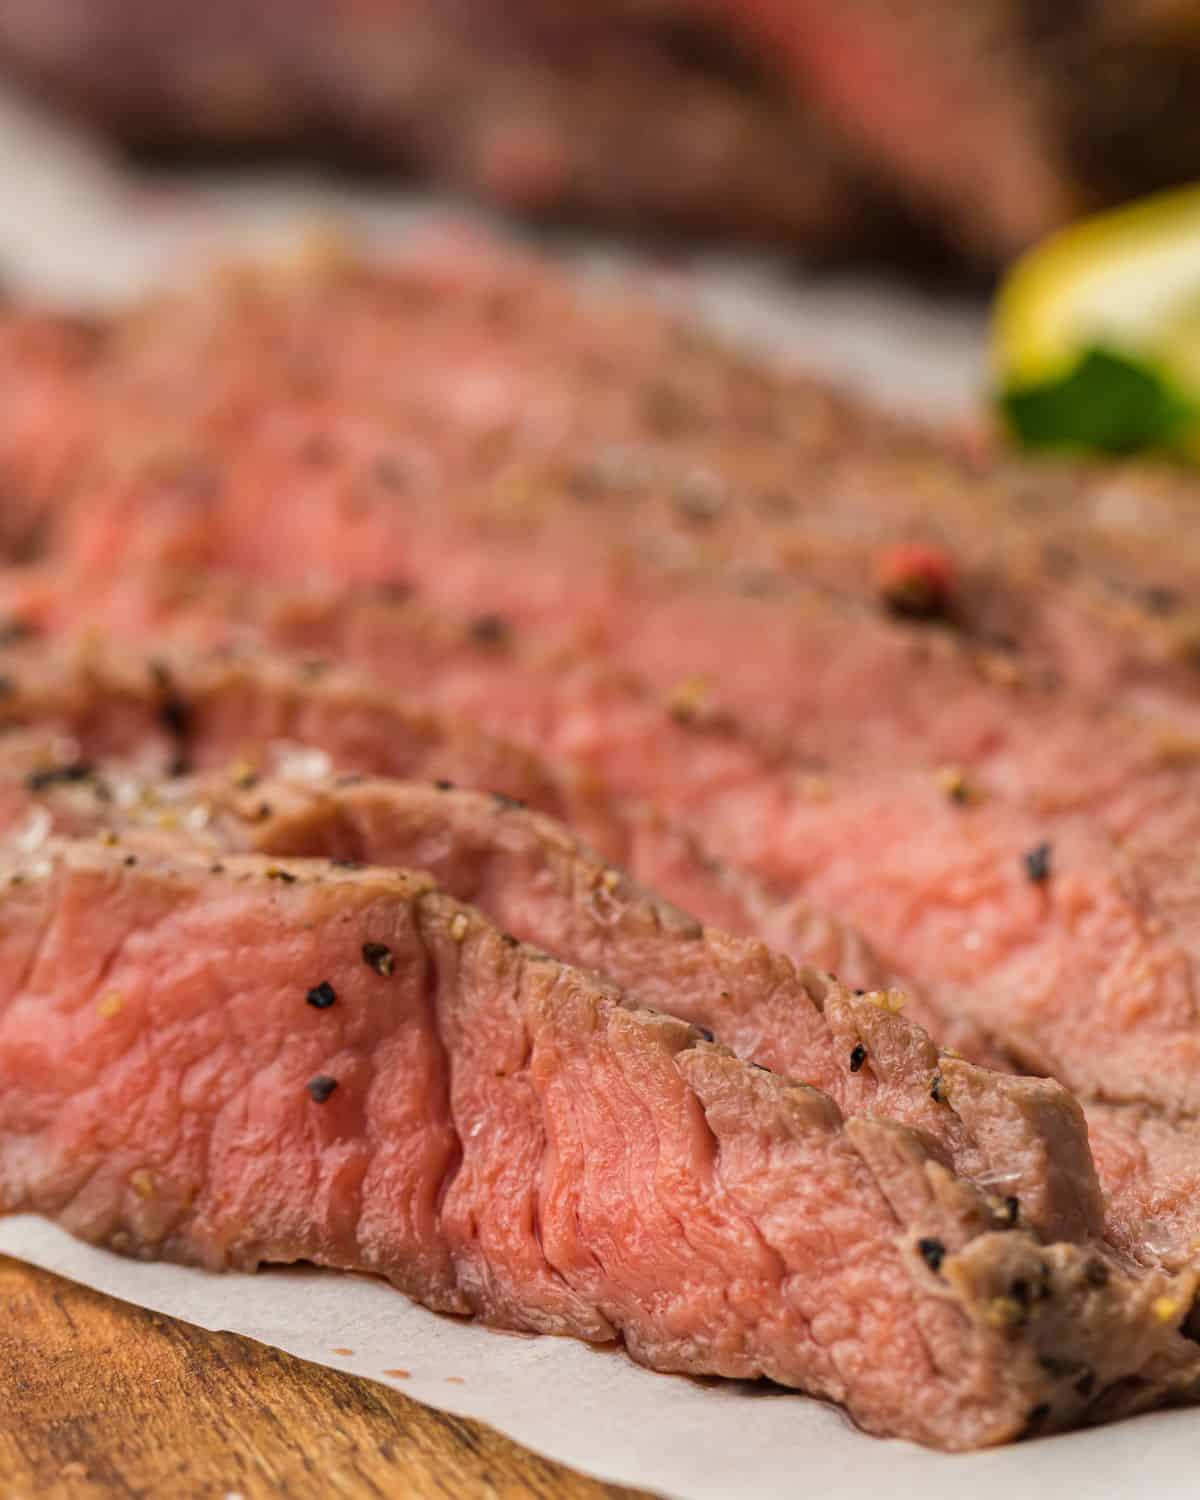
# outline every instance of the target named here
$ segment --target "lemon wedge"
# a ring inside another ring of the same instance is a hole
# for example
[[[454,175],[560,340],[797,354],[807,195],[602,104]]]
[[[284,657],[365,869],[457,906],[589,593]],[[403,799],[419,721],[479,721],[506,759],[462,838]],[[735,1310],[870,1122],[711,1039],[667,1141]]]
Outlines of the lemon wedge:
[[[1200,185],[1158,195],[1084,221],[1059,232],[1016,261],[996,298],[992,329],[993,360],[1004,409],[1017,436],[1032,443],[1126,451],[1146,446],[1200,454]]]

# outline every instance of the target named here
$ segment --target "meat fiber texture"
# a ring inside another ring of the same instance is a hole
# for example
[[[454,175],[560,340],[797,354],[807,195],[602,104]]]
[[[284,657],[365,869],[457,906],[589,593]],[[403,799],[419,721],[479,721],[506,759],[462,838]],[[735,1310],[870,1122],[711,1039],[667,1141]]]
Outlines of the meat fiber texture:
[[[1018,549],[1059,545],[1051,522],[1017,526],[1024,486],[1041,483],[1041,471],[1000,466],[979,483],[934,444],[707,348],[689,350],[678,329],[617,304],[588,305],[531,267],[457,266],[379,277],[344,271],[272,289],[252,281],[129,322],[87,396],[98,424],[77,507],[60,507],[47,549],[85,570],[89,582],[62,595],[80,618],[138,631],[192,628],[212,640],[258,639],[357,659],[411,696],[592,768],[622,797],[653,801],[726,861],[861,926],[886,960],[1024,1064],[1053,1073],[1088,1096],[1187,1113],[1194,1075],[1184,889],[1191,704],[1181,677],[1164,682],[1155,721],[1129,721],[1123,704],[1075,683],[1070,633],[1081,630],[1140,661],[1155,649],[1158,604],[1148,605],[1144,632],[1091,610],[1109,539],[1100,531],[1079,584],[1054,585],[1071,627],[1045,652],[1032,635],[1018,652],[995,648],[967,618],[917,628],[882,617],[873,582],[874,547],[860,548],[858,593],[827,583],[801,516],[784,521],[787,576],[746,568],[735,517],[764,509],[755,465],[840,450],[852,431],[869,455],[933,466],[932,490],[949,477],[965,505],[978,489],[998,493]],[[141,614],[128,569],[139,559],[297,580],[323,573],[330,586],[300,597],[259,592],[155,594]],[[578,464],[579,431],[618,445],[617,473]],[[171,444],[145,459],[134,438],[149,410],[159,411]],[[1050,471],[1049,501],[1106,479]],[[423,604],[458,609],[467,597],[479,613],[445,623]],[[382,586],[374,598],[339,594],[340,579]],[[1094,924],[1129,934],[1116,949],[1094,943]],[[665,491],[652,460],[689,468]],[[95,597],[95,578],[114,576],[125,570],[108,604]],[[1115,1035],[1102,1057],[1092,1045],[1100,1019]],[[1157,915],[1144,912],[1144,881],[1155,882]],[[379,365],[398,372],[380,388]]]
[[[575,296],[530,264],[482,261],[372,273],[336,266],[272,281],[250,274],[91,332],[87,355],[67,370],[50,360],[58,413],[0,431],[6,463],[23,476],[29,566],[4,580],[11,635],[82,627],[157,646],[153,657],[101,647],[10,646],[1,701],[17,760],[49,728],[31,773],[56,800],[30,807],[26,770],[9,787],[20,837],[40,839],[69,796],[97,813],[90,761],[133,758],[112,785],[138,787],[137,772],[220,768],[240,797],[246,775],[332,767],[437,780],[441,747],[459,746],[462,784],[521,797],[576,822],[604,859],[558,843],[506,806],[391,788],[309,788],[326,811],[277,820],[273,796],[219,812],[211,836],[236,829],[237,847],[283,835],[367,841],[355,856],[434,859],[456,808],[478,885],[447,855],[437,878],[556,955],[684,996],[694,1020],[770,1066],[801,1062],[851,1120],[874,1099],[996,1220],[1013,1197],[1030,1230],[1114,1266],[1170,1331],[1189,1325],[1197,1220],[1194,1082],[1191,697],[1185,648],[1188,540],[1123,549],[1130,515],[1185,515],[1190,487],[1152,475],[1040,469],[968,455],[734,357],[638,307]],[[1103,1197],[1097,1200],[1074,1103],[1054,1084],[1003,1083],[938,1049],[891,1012],[897,980],[941,1044],[1052,1074],[1082,1098]],[[579,923],[578,906],[524,902],[505,870],[597,879],[631,948]],[[743,941],[757,933],[802,961],[812,920],[866,967],[869,1001]],[[633,891],[609,860],[740,938],[709,938]],[[192,833],[215,796],[182,783],[160,813]],[[971,585],[988,562],[975,500],[998,528],[992,597],[981,611]],[[714,1012],[710,985],[733,963],[747,1000]],[[1000,642],[988,631],[998,599],[1022,630]],[[675,852],[657,863],[637,853],[642,825]],[[1082,1391],[1053,1422],[1106,1414]],[[1125,688],[1160,653],[1150,702]],[[1103,661],[1102,691],[1084,669],[1089,641]],[[488,728],[475,763],[463,720]],[[1135,1388],[1148,1404],[1168,1394],[1156,1377]],[[909,589],[914,554],[928,595]]]
[[[458,899],[471,901],[505,930],[584,969],[603,974],[640,999],[715,1032],[741,1056],[825,1090],[843,1106],[901,1120],[938,1142],[947,1161],[991,1193],[998,1224],[1027,1224],[1048,1239],[1084,1240],[1101,1234],[1103,1211],[1081,1110],[1069,1094],[1050,1080],[1020,1079],[978,1068],[935,1048],[924,1033],[898,1016],[906,997],[899,990],[849,990],[827,973],[795,966],[754,939],[738,939],[666,905],[559,825],[502,795],[463,792],[444,782],[427,785],[361,777],[247,780],[244,773],[162,783],[131,778],[127,768],[61,760],[56,737],[9,734],[0,747],[0,819],[22,849],[34,849],[49,833],[100,834],[115,841],[130,831],[151,835],[166,848],[181,843],[423,869]]]
[[[221,0],[203,10],[129,0],[5,0],[0,9],[0,47],[8,66],[134,141],[161,147],[319,145],[438,176],[529,214],[768,237],[825,249],[897,243],[896,221],[917,226],[973,261],[993,264],[1082,211],[1193,175],[1199,148],[1191,107],[1200,59],[1189,6],[1126,6],[1105,0],[1061,14],[1001,0],[964,7],[942,0],[900,7],[875,0],[663,0],[634,7],[606,0],[569,8],[534,0],[442,6],[434,0],[309,0],[282,13]]]
[[[108,844],[54,840],[7,861],[0,935],[6,982],[0,1018],[0,1203],[51,1214],[82,1237],[131,1252],[239,1268],[292,1259],[381,1274],[427,1305],[505,1327],[623,1343],[635,1359],[661,1369],[772,1379],[842,1401],[863,1426],[957,1449],[1106,1414],[1193,1394],[1200,1356],[1177,1325],[1196,1278],[1126,1273],[1083,1245],[1045,1245],[1022,1229],[996,1230],[988,1203],[929,1156],[919,1134],[869,1116],[845,1117],[826,1095],[742,1062],[682,1021],[634,1006],[620,992],[521,945],[420,877],[387,870]]]

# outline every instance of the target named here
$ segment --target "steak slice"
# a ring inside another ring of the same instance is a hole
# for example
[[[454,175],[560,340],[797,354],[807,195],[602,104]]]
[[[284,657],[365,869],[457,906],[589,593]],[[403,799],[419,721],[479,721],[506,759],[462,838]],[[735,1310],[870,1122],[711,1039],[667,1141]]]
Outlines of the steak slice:
[[[879,604],[879,574],[894,543],[931,545],[950,554],[950,616],[971,641],[1010,641],[1033,671],[1053,671],[1069,683],[1184,703],[1195,721],[1200,551],[1194,542],[1195,480],[1148,467],[967,459],[942,437],[903,426],[814,384],[748,359],[632,297],[587,295],[539,263],[477,248],[380,271],[324,264],[319,273],[240,276],[232,287],[182,298],[124,322],[87,395],[90,463],[76,467],[74,488],[83,498],[78,528],[65,525],[57,543],[107,568],[142,556],[244,563],[258,574],[328,572],[365,581],[391,579],[415,551],[410,577],[437,589],[421,545],[446,552],[446,525],[502,533],[528,559],[539,536],[549,552],[586,551],[599,533],[624,568],[649,560],[782,595],[819,585]],[[526,589],[519,557],[509,576],[515,609],[562,604],[563,592]],[[443,598],[459,600],[453,568]]]
[[[565,10],[532,0],[478,0],[452,8],[433,0],[396,0],[364,6],[309,0],[301,17],[219,0],[199,19],[183,4],[147,7],[128,0],[4,0],[0,7],[0,54],[5,65],[132,142],[158,151],[298,147],[351,157],[408,174],[419,172],[528,216],[691,234],[778,239],[819,249],[844,248],[883,222],[885,193],[832,131],[789,95],[765,59],[728,32],[708,44],[694,17],[633,12],[613,0]]]
[[[359,675],[319,657],[290,658],[256,650],[251,660],[227,653],[200,655],[166,648],[148,656],[139,651],[108,648],[94,636],[61,643],[27,643],[0,649],[0,761],[38,777],[67,775],[96,759],[119,757],[135,769],[163,774],[219,768],[248,789],[268,770],[319,777],[331,769],[471,787],[521,802],[567,823],[593,846],[702,919],[737,932],[757,935],[800,961],[838,973],[852,986],[883,989],[895,980],[853,930],[711,857],[697,840],[647,807],[616,803],[595,778],[490,737],[473,724],[414,710]],[[16,726],[60,730],[63,744],[42,735],[12,739]],[[985,1057],[988,1049],[963,1025],[953,1035]],[[261,794],[254,805],[260,812],[270,801]]]
[[[636,1359],[655,1368],[771,1379],[841,1401],[865,1428],[959,1449],[1193,1396],[1200,1380],[1197,1347],[1179,1333],[1196,1278],[1130,1274],[1084,1246],[1041,1244],[1025,1230],[996,1233],[985,1201],[929,1157],[916,1134],[883,1121],[844,1117],[828,1097],[741,1062],[681,1021],[625,1005],[619,991],[518,945],[419,875],[267,859],[61,841],[4,861],[0,924],[0,1202],[49,1214],[78,1234],[129,1252],[241,1267],[299,1259],[382,1274],[426,1304],[507,1327],[622,1341]],[[387,975],[362,959],[368,942],[392,954]]]
[[[644,890],[556,822],[499,796],[380,779],[322,782],[270,779],[244,790],[226,776],[139,785],[116,766],[78,775],[78,763],[54,765],[44,739],[0,746],[0,819],[30,848],[49,832],[83,834],[154,831],[227,850],[421,869],[449,894],[476,906],[501,928],[570,964],[601,974],[641,1002],[711,1030],[739,1055],[827,1092],[847,1112],[886,1116],[923,1131],[957,1171],[992,1190],[998,1223],[1019,1220],[1050,1240],[1082,1240],[1102,1233],[1103,1209],[1081,1109],[1058,1083],[989,1072],[938,1050],[923,1031],[898,1015],[905,996],[897,990],[856,992],[810,967],[800,969],[755,939],[732,936],[699,922]]]
[[[39,547],[48,507],[70,487],[88,412],[87,389],[103,340],[103,326],[80,319],[0,305],[0,367],[4,392],[0,414],[0,557],[17,558],[33,555]]]
[[[751,653],[780,651],[768,613],[755,615],[739,669],[718,680],[755,685],[771,705],[799,679],[813,708],[789,745],[762,746],[700,688],[673,699],[648,695],[632,674],[597,667],[594,651],[549,651],[529,632],[441,620],[413,603],[316,590],[297,597],[239,584],[203,595],[155,580],[144,590],[127,574],[113,590],[59,589],[14,599],[48,624],[86,618],[127,634],[264,641],[366,665],[395,690],[599,773],[619,795],[651,801],[724,859],[859,927],[895,973],[912,976],[938,1016],[965,1016],[1029,1071],[1050,1073],[1085,1098],[1148,1103],[1180,1117],[1195,1112],[1200,1074],[1193,980],[1198,937],[1192,881],[1197,768],[1178,739],[1117,711],[1081,706],[1064,695],[987,679],[952,645],[914,664],[908,641],[813,610],[811,636],[796,628],[790,639],[795,669],[785,685],[782,660],[771,683]],[[647,604],[645,652],[683,650],[724,627],[727,648],[744,599],[724,613],[712,597],[667,592],[653,631]],[[964,802],[944,778],[952,748],[975,786]],[[671,618],[684,645],[670,645]]]
[[[2,0],[0,48],[7,66],[132,142],[168,148],[330,146],[403,170],[420,169],[520,210],[732,234],[769,233],[808,245],[885,244],[869,210],[880,197],[975,260],[994,265],[1096,202],[1117,201],[1193,174],[1198,146],[1190,109],[1200,62],[1188,4],[1133,6],[1102,0],[1068,10],[980,0],[966,11],[947,0],[900,6],[852,0],[832,8],[815,0],[663,0],[648,6],[600,0],[568,9],[538,0],[474,0],[450,7],[432,0],[313,0],[284,14],[217,0],[199,17],[181,1],[157,6],[125,0]]]

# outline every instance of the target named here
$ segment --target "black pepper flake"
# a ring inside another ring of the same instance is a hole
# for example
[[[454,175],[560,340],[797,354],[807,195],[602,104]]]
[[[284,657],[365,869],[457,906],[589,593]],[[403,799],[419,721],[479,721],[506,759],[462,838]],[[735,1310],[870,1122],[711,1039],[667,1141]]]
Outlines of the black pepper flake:
[[[444,778],[440,778],[435,780],[433,784],[436,790],[444,792],[455,790],[455,783],[450,780]]]
[[[512,934],[508,932],[501,932],[501,939],[506,946],[513,947],[519,946],[519,940]]]
[[[1160,586],[1151,586],[1145,590],[1142,596],[1145,608],[1152,614],[1163,616],[1171,614],[1179,607],[1180,601],[1178,593],[1172,589]]]
[[[89,778],[93,773],[93,767],[87,762],[78,761],[31,772],[26,778],[27,789],[34,792],[42,791],[55,785],[79,783]]]
[[[749,1064],[754,1069],[770,1073],[772,1070],[765,1065],[753,1061]]]
[[[375,479],[386,488],[398,491],[403,491],[409,488],[412,477],[412,466],[395,455],[384,453],[377,456],[372,466]]]
[[[501,792],[494,791],[490,794],[496,806],[509,810],[523,810],[527,807],[525,802]]]
[[[935,1273],[939,1272],[946,1255],[946,1247],[940,1239],[932,1237],[923,1237],[917,1241],[917,1250],[931,1271]]]
[[[943,1078],[940,1071],[934,1073],[930,1087],[930,1096],[933,1101],[939,1103],[945,1102],[942,1090]]]
[[[850,1053],[849,1068],[852,1073],[859,1072],[867,1058],[867,1050],[863,1044],[859,1042]]]
[[[131,854],[126,856],[123,862],[125,866],[130,867],[136,866],[138,862],[136,856]]]
[[[19,617],[11,617],[0,623],[0,646],[14,645],[29,640],[38,633],[32,623]]]
[[[337,1080],[327,1075],[317,1075],[308,1081],[306,1088],[310,1097],[315,1103],[322,1104],[326,1102],[338,1087]]]
[[[189,706],[181,697],[174,693],[170,693],[161,702],[158,710],[159,720],[165,730],[174,736],[181,737],[187,733],[191,718],[191,711]]]
[[[265,821],[271,817],[273,812],[272,804],[265,801],[260,803],[255,813],[255,821]]]
[[[694,1028],[707,1043],[715,1043],[715,1034],[711,1029],[697,1024]]]
[[[1051,1414],[1051,1407],[1049,1403],[1040,1403],[1030,1409],[1026,1418],[1025,1436],[1033,1436],[1039,1431]]]
[[[392,975],[394,971],[394,956],[391,949],[385,945],[377,942],[365,942],[362,947],[362,955],[364,962],[378,974],[385,977]]]
[[[408,579],[396,578],[382,581],[375,585],[374,592],[377,598],[384,603],[393,604],[399,604],[409,601],[415,592],[415,586]]]
[[[210,873],[215,874],[223,874],[225,871],[225,866],[221,863],[217,862],[210,866]]]
[[[287,884],[296,883],[298,878],[295,874],[287,870],[277,866],[272,866],[266,871],[268,879],[275,879]]]
[[[1015,1196],[1008,1196],[1004,1199],[1000,1215],[1000,1221],[1004,1228],[1015,1228],[1018,1224],[1020,1209],[1019,1199]]]
[[[1021,857],[1028,879],[1034,884],[1044,884],[1049,878],[1051,871],[1051,845],[1044,841],[1028,851]]]
[[[509,625],[500,615],[493,613],[485,613],[469,621],[468,633],[474,642],[491,646],[503,644],[509,636]]]
[[[306,1003],[317,1009],[327,1009],[336,1003],[336,993],[328,981],[323,981],[309,990],[306,995]]]

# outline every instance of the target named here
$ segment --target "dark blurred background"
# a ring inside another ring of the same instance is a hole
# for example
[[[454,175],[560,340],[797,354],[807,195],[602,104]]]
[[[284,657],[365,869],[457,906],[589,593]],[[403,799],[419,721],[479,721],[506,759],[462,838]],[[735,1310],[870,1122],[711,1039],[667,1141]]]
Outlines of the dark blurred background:
[[[1200,173],[1200,0],[258,0],[0,0],[0,67],[143,154],[298,153],[450,185],[534,219],[800,248],[810,254],[924,260],[989,271],[1050,230],[1088,210]]]

